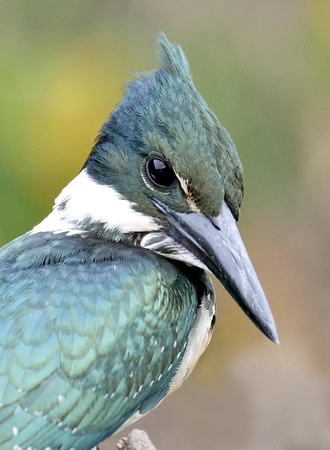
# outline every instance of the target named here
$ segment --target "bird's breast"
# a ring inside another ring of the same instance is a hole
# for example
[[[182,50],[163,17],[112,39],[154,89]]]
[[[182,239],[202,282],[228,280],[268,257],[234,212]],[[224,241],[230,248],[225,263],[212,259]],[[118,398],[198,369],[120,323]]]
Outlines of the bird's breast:
[[[206,349],[210,341],[212,334],[216,318],[216,305],[214,292],[213,290],[203,296],[197,311],[196,318],[193,327],[190,332],[187,345],[186,350],[180,365],[174,377],[171,382],[169,392],[170,393],[179,388],[184,380],[191,374],[200,357]]]

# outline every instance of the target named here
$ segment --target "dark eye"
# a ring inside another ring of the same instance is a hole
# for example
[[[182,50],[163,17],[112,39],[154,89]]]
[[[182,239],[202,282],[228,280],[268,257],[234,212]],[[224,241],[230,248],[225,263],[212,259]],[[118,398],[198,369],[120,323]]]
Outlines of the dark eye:
[[[146,171],[149,178],[154,184],[160,187],[166,188],[170,188],[174,185],[177,180],[176,176],[174,172],[168,164],[164,161],[158,158],[152,158],[147,162],[146,167]]]

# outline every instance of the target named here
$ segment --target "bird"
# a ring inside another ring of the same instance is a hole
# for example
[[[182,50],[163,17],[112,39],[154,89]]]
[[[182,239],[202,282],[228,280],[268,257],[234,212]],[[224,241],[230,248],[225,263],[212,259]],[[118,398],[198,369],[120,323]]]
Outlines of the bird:
[[[89,450],[151,411],[169,394],[176,390],[191,372],[209,343],[216,320],[216,298],[210,274],[215,276],[256,326],[273,342],[279,342],[274,318],[237,228],[243,196],[243,170],[234,142],[194,85],[189,63],[181,47],[160,33],[157,42],[157,69],[137,75],[127,85],[122,99],[105,122],[81,171],[59,194],[49,215],[31,230],[0,248],[0,449],[36,449]]]

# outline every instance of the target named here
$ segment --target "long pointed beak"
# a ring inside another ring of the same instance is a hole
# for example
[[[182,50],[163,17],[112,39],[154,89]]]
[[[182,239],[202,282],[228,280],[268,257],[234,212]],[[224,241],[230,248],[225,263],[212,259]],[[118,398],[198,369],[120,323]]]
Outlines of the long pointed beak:
[[[219,216],[215,218],[209,218],[196,213],[179,213],[169,208],[157,199],[151,199],[152,203],[164,214],[170,226],[166,233],[181,245],[185,247],[207,267],[219,280],[234,299],[256,326],[270,339],[276,343],[280,343],[274,319],[266,298],[239,233],[236,221],[226,203],[224,202]]]

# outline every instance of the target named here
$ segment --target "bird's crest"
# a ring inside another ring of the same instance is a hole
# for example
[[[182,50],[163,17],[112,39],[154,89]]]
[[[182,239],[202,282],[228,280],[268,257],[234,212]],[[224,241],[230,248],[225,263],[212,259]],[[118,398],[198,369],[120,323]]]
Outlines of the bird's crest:
[[[183,189],[189,202],[177,207],[186,208],[194,202],[194,209],[214,218],[219,214],[224,197],[238,219],[243,192],[243,178],[241,164],[234,144],[229,134],[216,117],[194,85],[188,61],[182,49],[178,44],[170,42],[162,31],[157,42],[157,51],[158,69],[149,72],[136,74],[137,78],[127,83],[123,98],[103,126],[95,146],[86,164],[90,173],[99,182],[110,185],[114,184],[120,190],[121,178],[117,175],[123,173],[123,168],[119,169],[118,164],[128,169],[127,163],[122,164],[122,160],[128,152],[133,151],[137,157],[144,158],[157,149],[159,154],[164,156],[180,179]],[[151,206],[146,196],[145,209]],[[131,195],[132,188],[129,192],[120,192],[125,196]],[[135,186],[134,191],[138,192],[142,187]],[[132,164],[132,157],[128,161]]]
[[[183,79],[187,82],[192,82],[192,75],[190,69],[189,63],[182,49],[179,45],[175,43],[171,43],[167,38],[164,32],[159,32],[159,38],[157,41],[157,59],[160,65],[160,67],[165,69],[166,71],[174,76],[177,76]]]

